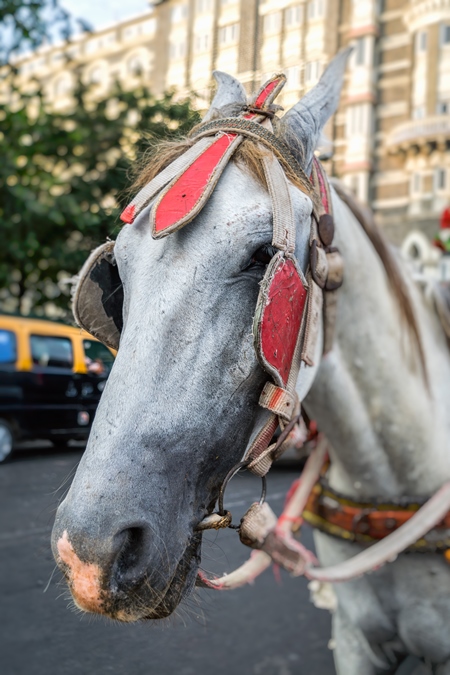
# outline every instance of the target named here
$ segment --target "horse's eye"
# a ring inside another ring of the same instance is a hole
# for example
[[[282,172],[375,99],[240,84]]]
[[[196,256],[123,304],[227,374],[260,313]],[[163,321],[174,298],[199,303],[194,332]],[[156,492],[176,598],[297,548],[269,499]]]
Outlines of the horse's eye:
[[[264,266],[268,265],[273,257],[277,252],[276,248],[269,244],[265,244],[258,249],[253,255],[247,267],[247,269],[251,267],[258,266]]]

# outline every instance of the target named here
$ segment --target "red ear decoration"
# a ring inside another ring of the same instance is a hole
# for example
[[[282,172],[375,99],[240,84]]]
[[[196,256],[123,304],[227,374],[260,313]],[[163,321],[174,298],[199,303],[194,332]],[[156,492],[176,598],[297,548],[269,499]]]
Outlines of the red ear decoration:
[[[267,81],[256,94],[252,103],[252,108],[259,108],[263,110],[266,110],[279,94],[286,82],[286,76],[283,74],[279,74]],[[246,119],[250,119],[256,117],[257,113],[251,113],[245,116]]]

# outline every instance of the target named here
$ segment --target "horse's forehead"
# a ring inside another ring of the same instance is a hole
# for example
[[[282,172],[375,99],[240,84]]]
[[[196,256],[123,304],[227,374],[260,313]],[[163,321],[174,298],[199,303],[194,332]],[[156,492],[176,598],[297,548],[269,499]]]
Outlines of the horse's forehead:
[[[248,171],[231,162],[225,171],[213,193],[201,212],[192,222],[186,225],[181,233],[182,244],[187,251],[201,248],[202,255],[207,255],[208,251],[219,253],[222,248],[227,251],[242,251],[248,247],[256,246],[271,240],[273,223],[271,198],[266,190]],[[164,255],[164,251],[179,246],[179,240],[174,234],[159,240],[151,240],[149,217],[149,208],[146,208],[133,225],[124,226],[118,238],[116,252],[119,256],[124,248],[133,250],[133,246],[137,248],[141,245],[143,236],[146,240],[146,249],[151,258],[155,260]],[[291,185],[291,197],[298,221],[309,216],[311,209],[311,199]]]

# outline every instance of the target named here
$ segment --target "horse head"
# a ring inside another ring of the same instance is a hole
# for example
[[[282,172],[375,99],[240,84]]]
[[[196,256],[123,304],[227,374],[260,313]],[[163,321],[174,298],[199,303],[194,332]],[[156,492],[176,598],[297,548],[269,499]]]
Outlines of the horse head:
[[[226,166],[214,190],[190,224],[164,237],[152,236],[149,219],[155,200],[144,207],[134,221],[121,229],[114,246],[109,245],[110,261],[103,261],[115,279],[121,302],[109,307],[107,320],[120,337],[120,347],[95,417],[89,441],[68,494],[59,507],[52,535],[54,557],[67,578],[75,603],[82,609],[125,621],[166,617],[194,586],[200,561],[201,535],[196,526],[212,511],[224,476],[242,457],[263,422],[258,401],[267,377],[256,356],[252,336],[252,323],[261,283],[273,252],[273,206],[264,182],[251,169],[262,161],[252,140],[245,140],[239,152]],[[275,131],[309,175],[316,144],[325,124],[337,107],[347,54],[341,52],[327,68],[318,84],[279,121]],[[309,261],[312,200],[291,182],[288,186],[296,225],[295,256],[301,272],[306,273]],[[218,90],[203,123],[238,116],[248,103],[243,86],[229,75],[217,73]]]

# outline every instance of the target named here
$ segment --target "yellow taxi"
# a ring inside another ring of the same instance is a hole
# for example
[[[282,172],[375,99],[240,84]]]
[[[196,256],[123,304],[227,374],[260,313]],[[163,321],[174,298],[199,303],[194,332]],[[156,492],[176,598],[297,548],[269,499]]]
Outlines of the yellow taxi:
[[[23,439],[49,439],[56,445],[65,445],[69,439],[87,439],[98,403],[116,354],[82,329],[46,320],[0,315],[0,462],[4,461],[11,453],[16,442]]]

